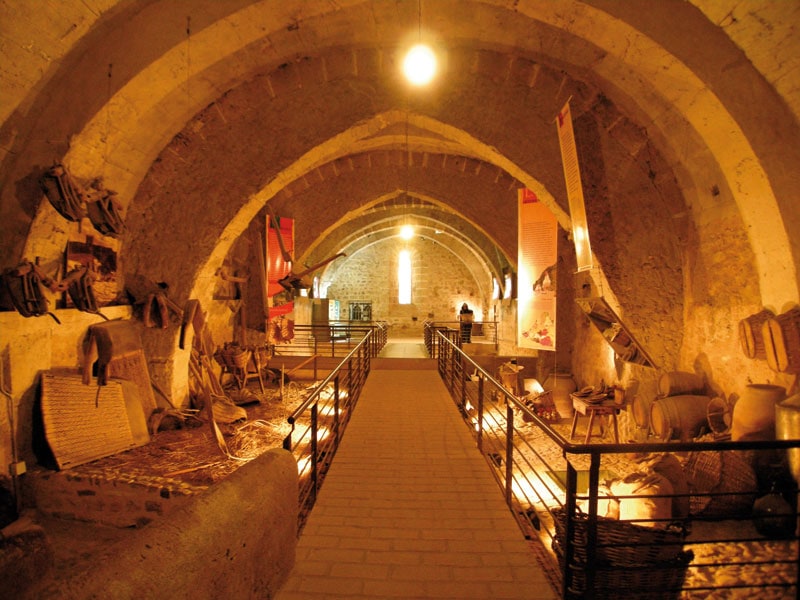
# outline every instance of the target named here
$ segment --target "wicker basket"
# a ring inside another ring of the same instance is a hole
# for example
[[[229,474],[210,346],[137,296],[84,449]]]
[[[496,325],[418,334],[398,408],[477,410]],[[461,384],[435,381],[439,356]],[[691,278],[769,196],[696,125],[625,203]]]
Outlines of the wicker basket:
[[[262,369],[268,365],[270,360],[273,356],[273,347],[268,345],[258,346],[251,347],[253,354],[253,362],[257,369]]]
[[[227,346],[218,350],[214,355],[215,360],[223,367],[231,371],[236,370],[246,370],[252,354],[250,350],[237,346]]]
[[[597,553],[593,571],[595,598],[627,598],[662,600],[671,600],[679,597],[686,576],[687,568],[694,557],[692,552],[683,550],[684,532],[676,530],[645,527],[624,521],[597,517]],[[569,597],[583,597],[587,588],[587,515],[580,513],[575,520],[573,561],[569,567],[571,578]],[[566,531],[566,511],[560,508],[552,510],[556,532],[553,541],[553,547],[563,571],[565,564],[564,542]]]
[[[774,313],[767,309],[763,310],[747,317],[739,322],[739,337],[742,350],[746,357],[758,359],[766,359],[766,349],[763,334],[763,325],[769,319],[774,317]]]
[[[541,419],[549,423],[557,423],[561,420],[557,411],[553,400],[552,391],[546,391],[533,397],[529,394],[523,397],[523,401],[525,405]],[[523,420],[526,422],[533,422],[532,418],[528,417],[526,413],[523,413]]]
[[[767,363],[776,372],[800,373],[800,308],[794,308],[765,321],[762,327],[762,335],[765,347]]]
[[[684,532],[673,528],[666,529],[642,526],[629,522],[603,517],[597,517],[597,561],[605,564],[622,565],[645,564],[672,560],[680,555],[684,538]],[[575,519],[575,560],[581,563],[587,562],[586,549],[588,535],[587,526],[588,516],[580,512]],[[566,512],[562,507],[552,510],[556,532],[556,539],[564,540],[566,533]]]
[[[745,453],[734,451],[719,452],[715,451],[690,452],[684,463],[684,468],[692,494],[690,498],[690,513],[708,518],[724,519],[740,517],[749,514],[756,496],[757,484],[757,476]]]
[[[681,597],[682,588],[685,581],[688,567],[694,557],[693,551],[683,551],[674,560],[648,564],[617,566],[606,565],[595,568],[593,572],[594,598],[598,600],[618,600],[623,597],[627,600],[675,600]],[[574,563],[570,568],[571,580],[568,597],[575,598],[583,598],[587,590],[586,566]],[[564,567],[564,554],[558,541],[554,540],[553,546],[562,571]]]

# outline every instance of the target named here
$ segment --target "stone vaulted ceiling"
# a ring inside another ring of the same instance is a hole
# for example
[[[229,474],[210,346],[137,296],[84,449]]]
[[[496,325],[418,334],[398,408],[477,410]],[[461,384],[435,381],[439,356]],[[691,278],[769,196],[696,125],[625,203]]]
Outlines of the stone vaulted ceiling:
[[[267,202],[298,221],[297,257],[306,264],[390,230],[412,212],[429,235],[438,230],[493,274],[516,262],[516,190],[524,185],[536,192],[568,231],[569,219],[554,118],[568,99],[573,110],[597,255],[618,292],[649,284],[680,293],[702,298],[710,292],[697,284],[682,293],[681,266],[691,273],[713,270],[716,253],[703,228],[723,215],[751,261],[763,304],[796,301],[800,242],[788,232],[800,230],[796,203],[800,93],[797,81],[797,3],[574,0],[318,0],[213,0],[83,1],[40,6],[27,2],[4,2],[0,19],[3,45],[0,218],[2,267],[15,264],[22,256],[58,262],[68,231],[38,190],[37,179],[54,160],[63,160],[77,177],[88,180],[101,176],[123,201],[128,229],[120,244],[124,269],[168,281],[181,296],[201,295],[233,242]],[[419,37],[435,45],[443,64],[438,79],[425,89],[409,89],[398,73],[401,51]],[[700,263],[686,266],[681,247],[696,245]],[[669,223],[670,236],[648,236],[655,222]]]

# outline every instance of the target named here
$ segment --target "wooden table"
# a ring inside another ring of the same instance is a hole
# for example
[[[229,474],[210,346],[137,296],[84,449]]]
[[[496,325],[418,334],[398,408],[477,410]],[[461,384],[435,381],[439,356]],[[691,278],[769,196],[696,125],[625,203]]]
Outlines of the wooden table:
[[[599,423],[600,427],[600,438],[603,434],[603,417],[610,416],[613,423],[615,443],[619,443],[617,417],[620,410],[624,408],[624,404],[618,404],[612,399],[607,400],[597,403],[588,402],[583,398],[571,394],[574,411],[570,439],[574,438],[579,416],[589,416],[589,420],[584,443],[589,443],[591,437],[595,436],[593,429],[596,417],[600,417]]]

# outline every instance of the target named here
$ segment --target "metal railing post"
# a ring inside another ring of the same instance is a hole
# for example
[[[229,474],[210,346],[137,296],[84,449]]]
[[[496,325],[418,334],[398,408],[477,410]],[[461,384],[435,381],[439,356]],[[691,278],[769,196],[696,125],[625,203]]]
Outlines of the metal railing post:
[[[565,534],[563,542],[564,548],[564,563],[562,573],[562,580],[563,584],[562,595],[564,599],[570,598],[570,591],[573,587],[572,583],[573,579],[571,566],[574,560],[575,554],[575,524],[574,519],[576,507],[577,481],[577,472],[572,463],[567,460],[566,469],[566,498],[564,507],[565,511]]]
[[[334,381],[334,416],[335,438],[337,447],[341,439],[339,418],[340,420],[340,405],[339,382],[339,376],[338,373]]]
[[[460,406],[462,411],[466,412],[467,381],[468,378],[466,374],[466,370],[464,366],[464,361],[460,359],[459,363],[461,384],[460,389]]]
[[[512,496],[513,464],[513,449],[514,416],[513,407],[508,403],[506,403],[506,418],[507,422],[506,431],[506,457],[505,482],[506,502],[509,507],[512,506]]]
[[[449,356],[450,374],[450,380],[449,389],[453,392],[455,389],[455,381],[456,371],[455,362],[458,357],[457,353],[450,348]]]
[[[317,454],[318,450],[318,401],[311,406],[311,438],[310,442],[311,474],[312,486],[311,484],[312,498],[312,502],[315,502],[317,496],[319,481],[317,470],[318,466]]]
[[[751,588],[756,598],[761,590],[799,599],[800,541],[794,524],[800,514],[792,507],[792,525],[775,532],[761,532],[750,539],[722,528],[722,535],[710,535],[699,541],[686,536],[686,528],[694,522],[715,521],[725,517],[760,527],[747,506],[747,498],[764,492],[756,482],[731,481],[733,487],[718,492],[704,491],[700,495],[713,503],[715,512],[679,518],[658,516],[621,519],[619,524],[597,513],[603,511],[600,494],[601,467],[607,468],[626,453],[720,453],[736,457],[743,451],[786,452],[800,448],[800,440],[705,441],[667,440],[626,444],[605,442],[579,443],[550,426],[549,415],[529,406],[460,349],[450,331],[435,332],[440,349],[439,372],[457,406],[477,404],[478,427],[474,427],[472,411],[463,415],[467,424],[476,431],[477,447],[491,464],[491,471],[526,536],[550,536],[563,579],[562,598],[572,600],[592,599],[611,592],[619,597],[638,595],[666,597],[683,592],[722,594]],[[714,544],[741,544],[764,550],[756,559],[735,559],[726,555],[715,561],[693,559],[692,549]],[[472,387],[455,386],[454,377],[465,368],[478,372],[477,401]],[[661,492],[653,498],[688,499],[689,492]],[[560,449],[557,458],[534,447],[552,443]],[[514,427],[514,414],[520,412],[527,424],[521,428]],[[796,488],[787,483],[781,494],[796,493]],[[537,518],[540,511],[546,511],[554,522]],[[537,428],[536,437],[529,436],[530,427]],[[579,473],[581,477],[581,490],[577,490]],[[501,464],[503,450],[507,464]]]
[[[587,555],[585,573],[586,581],[586,589],[590,599],[595,597],[595,586],[594,586],[597,551],[598,531],[598,515],[597,517],[600,455],[596,452],[592,452],[590,458],[589,481],[588,485],[589,497],[589,508],[587,520],[587,544],[586,553]]]
[[[284,450],[291,451],[293,450],[292,443],[292,436],[294,432],[295,428],[295,424],[292,422],[289,434],[285,436],[282,445]]]
[[[363,372],[362,367],[362,358],[363,354],[360,350],[348,361],[347,378],[347,386],[349,397],[349,401],[353,402],[353,392],[356,387],[361,387],[356,385],[354,379],[360,383],[360,376]],[[355,370],[354,367],[354,362],[355,364]]]
[[[311,393],[286,419],[291,427],[290,433],[283,438],[283,448],[294,453],[299,465],[304,465],[300,473],[301,479],[299,492],[300,510],[298,528],[301,530],[306,517],[316,501],[318,491],[322,485],[325,471],[332,461],[344,432],[348,420],[354,407],[369,368],[369,338],[372,333],[368,332],[363,340],[347,356]],[[320,442],[320,419],[319,404],[322,398],[323,405],[333,402],[332,422],[329,440]],[[303,429],[299,440],[293,440],[297,422],[303,415],[309,415],[309,426]],[[330,384],[333,389],[333,400],[323,395]],[[347,379],[342,380],[342,370],[348,368]],[[316,353],[314,363],[315,375],[317,370]],[[345,381],[350,383],[345,386]]]
[[[484,401],[484,377],[479,375],[477,413],[478,417],[477,438],[477,446],[483,455],[483,423]]]

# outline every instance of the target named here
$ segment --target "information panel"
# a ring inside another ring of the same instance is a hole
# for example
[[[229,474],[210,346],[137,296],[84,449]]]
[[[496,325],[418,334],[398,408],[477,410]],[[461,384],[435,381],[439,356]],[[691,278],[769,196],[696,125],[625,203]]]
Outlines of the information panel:
[[[520,347],[553,351],[556,346],[556,298],[557,238],[558,226],[556,218],[546,205],[542,203],[532,191],[522,188],[518,193],[518,293],[518,338],[517,343]]]

